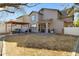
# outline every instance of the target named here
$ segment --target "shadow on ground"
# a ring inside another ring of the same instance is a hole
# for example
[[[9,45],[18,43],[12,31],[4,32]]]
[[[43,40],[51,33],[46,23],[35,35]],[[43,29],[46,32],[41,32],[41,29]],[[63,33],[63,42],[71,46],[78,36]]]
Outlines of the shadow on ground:
[[[12,35],[5,37],[5,41],[8,42],[16,42],[17,43],[17,47],[31,48],[35,49],[33,48],[38,49],[45,49],[49,50],[62,51],[73,52],[73,49],[77,40],[77,37],[70,36],[58,35],[52,35],[54,34],[48,35],[46,35],[42,34],[44,35],[36,34],[21,34],[19,35]],[[78,51],[77,53],[79,53]]]

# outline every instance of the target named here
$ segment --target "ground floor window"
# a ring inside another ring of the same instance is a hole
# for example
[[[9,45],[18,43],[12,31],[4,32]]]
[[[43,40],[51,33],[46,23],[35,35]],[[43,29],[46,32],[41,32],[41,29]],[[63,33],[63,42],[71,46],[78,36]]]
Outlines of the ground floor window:
[[[36,24],[32,24],[31,29],[32,32],[36,32],[37,27]]]

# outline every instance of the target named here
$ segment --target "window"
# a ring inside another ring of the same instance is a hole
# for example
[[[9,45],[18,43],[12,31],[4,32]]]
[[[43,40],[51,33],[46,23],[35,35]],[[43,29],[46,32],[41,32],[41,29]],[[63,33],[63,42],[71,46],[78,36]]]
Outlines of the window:
[[[32,16],[32,21],[35,22],[36,20],[36,16]]]
[[[33,24],[32,27],[36,27],[36,24]]]
[[[34,27],[35,29],[36,25],[37,19],[36,15],[35,15],[31,17],[32,21],[32,27]]]

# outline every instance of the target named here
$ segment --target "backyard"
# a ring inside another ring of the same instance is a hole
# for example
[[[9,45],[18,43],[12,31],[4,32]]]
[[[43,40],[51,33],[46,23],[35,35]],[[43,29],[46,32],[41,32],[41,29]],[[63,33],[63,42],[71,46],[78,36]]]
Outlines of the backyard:
[[[5,37],[5,46],[6,50],[5,48],[5,54],[8,56],[70,56],[71,55],[75,45],[77,41],[76,37],[72,36],[59,35],[51,34],[47,34],[35,33],[31,34],[33,33],[29,34],[23,34],[9,35]]]

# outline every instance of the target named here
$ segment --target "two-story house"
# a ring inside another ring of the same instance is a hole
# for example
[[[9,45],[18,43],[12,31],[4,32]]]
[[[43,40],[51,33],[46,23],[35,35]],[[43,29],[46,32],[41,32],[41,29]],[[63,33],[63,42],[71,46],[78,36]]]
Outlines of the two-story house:
[[[29,29],[33,32],[37,32],[50,33],[52,31],[55,33],[59,33],[60,34],[64,33],[64,26],[72,26],[73,22],[73,17],[68,16],[70,17],[67,16],[67,17],[63,14],[66,14],[61,12],[63,11],[60,12],[59,10],[55,9],[41,8],[43,9],[39,10],[39,12],[33,11],[28,15],[24,15],[20,17],[19,17],[14,21],[8,21],[7,24],[8,22],[7,27],[5,24],[5,27],[6,31],[10,32],[11,31],[18,28],[22,29],[24,31],[28,29]]]
[[[54,30],[55,33],[63,33],[64,23],[64,21],[62,19],[58,18],[62,15],[60,11],[56,9],[50,9],[44,8],[42,9],[38,12],[34,12],[34,11],[29,14],[31,21],[31,27],[32,31],[37,32],[43,32],[47,33],[53,30]]]

